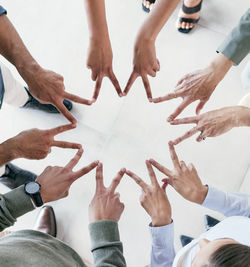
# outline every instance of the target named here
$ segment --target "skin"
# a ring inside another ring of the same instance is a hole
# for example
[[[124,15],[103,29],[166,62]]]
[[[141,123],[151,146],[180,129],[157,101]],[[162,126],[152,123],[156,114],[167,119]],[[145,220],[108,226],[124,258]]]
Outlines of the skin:
[[[196,139],[199,142],[203,140],[207,137],[215,137],[223,134],[231,130],[232,128],[237,127],[246,126],[250,127],[250,108],[241,106],[234,106],[232,107],[227,107],[212,111],[193,117],[188,117],[186,118],[173,120],[171,123],[172,125],[189,124],[196,124],[196,126],[191,129],[184,134],[173,141],[173,144],[176,145],[195,134],[201,132]]]
[[[106,19],[105,6],[104,0],[84,0],[86,9],[89,28],[90,37],[87,62],[87,66],[92,72],[91,79],[96,82],[93,97],[91,102],[95,102],[98,98],[102,83],[103,77],[108,77],[114,86],[117,93],[121,98],[122,92],[118,81],[113,71],[112,63],[113,57],[111,45],[109,37],[108,28]]]
[[[153,10],[149,15],[139,30],[135,43],[134,50],[133,70],[130,76],[124,91],[123,94],[127,95],[136,79],[139,77],[141,77],[148,99],[151,103],[152,99],[152,94],[150,84],[147,76],[149,75],[155,78],[157,71],[161,70],[159,61],[156,56],[155,42],[158,35],[160,31],[167,21],[175,9],[179,2],[179,0],[160,0],[157,1]]]
[[[68,196],[69,190],[72,183],[84,175],[88,173],[97,166],[99,162],[97,161],[94,162],[85,167],[84,167],[77,171],[73,173],[73,169],[79,161],[83,153],[83,149],[79,149],[75,156],[73,157],[65,167],[60,167],[56,166],[54,167],[48,166],[36,180],[41,186],[41,196],[44,203],[54,201]]]
[[[140,202],[142,206],[152,219],[152,226],[157,227],[169,224],[172,222],[171,215],[171,207],[169,202],[165,191],[166,189],[166,182],[161,188],[158,182],[154,171],[149,161],[146,161],[146,164],[151,182],[151,185],[146,184],[141,178],[131,171],[127,169],[126,174],[129,176],[141,187],[142,191],[140,198]]]
[[[80,104],[91,105],[92,101],[85,99],[75,95],[65,92],[65,88],[62,76],[52,71],[44,69],[39,65],[29,52],[25,46],[22,40],[13,26],[6,15],[2,15],[0,18],[0,54],[2,55],[17,68],[18,71],[27,84],[29,88],[31,94],[42,103],[51,104],[55,106],[71,123],[76,124],[76,120],[63,104],[63,100],[67,99]]]
[[[16,136],[9,139],[0,145],[0,158],[0,166],[5,164],[12,160],[19,158],[35,159],[37,160],[45,158],[51,151],[51,147],[69,148],[74,149],[81,149],[81,144],[63,141],[58,141],[54,140],[55,136],[64,132],[75,128],[75,125],[69,124],[54,128],[49,130],[45,130],[33,129],[21,132]]]
[[[111,185],[107,189],[104,185],[103,180],[103,167],[102,163],[99,163],[96,170],[96,191],[94,196],[89,206],[89,219],[90,223],[102,220],[113,220],[118,222],[124,209],[124,204],[120,200],[120,193],[114,193],[121,180],[126,170],[124,168],[120,170],[116,176],[112,181]]]
[[[200,249],[193,261],[191,266],[194,267],[198,267],[205,266],[209,263],[209,259],[216,250],[217,250],[224,245],[231,244],[235,244],[239,243],[233,240],[234,239],[230,239],[224,238],[226,239],[219,239],[212,241],[210,241],[206,239],[201,239],[199,242]]]
[[[182,103],[178,106],[174,112],[168,117],[167,121],[171,122],[179,115],[180,115],[187,106],[196,101],[199,100],[199,103],[196,108],[196,114],[198,115],[206,103],[209,99],[216,87],[224,77],[229,70],[233,64],[233,62],[223,55],[223,54],[218,53],[214,59],[206,68],[195,71],[186,75],[180,79],[174,89],[174,92],[168,94],[162,97],[155,98],[152,100],[154,103],[158,103],[170,100],[176,98],[180,97],[183,99]]]
[[[178,157],[176,153],[172,141],[169,144],[169,149],[174,168],[171,172],[170,170],[153,159],[150,159],[150,163],[162,173],[168,177],[162,180],[164,185],[167,186],[168,184],[172,186],[182,197],[190,201],[198,204],[202,204],[206,197],[208,190],[207,186],[203,185],[193,164],[186,165],[184,161],[179,161]]]

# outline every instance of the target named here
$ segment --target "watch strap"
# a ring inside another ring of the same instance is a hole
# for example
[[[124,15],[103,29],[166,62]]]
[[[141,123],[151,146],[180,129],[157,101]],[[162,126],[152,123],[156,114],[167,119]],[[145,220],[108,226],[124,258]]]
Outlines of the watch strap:
[[[31,196],[34,202],[37,207],[41,207],[43,204],[43,203],[40,193],[38,193],[31,195]]]

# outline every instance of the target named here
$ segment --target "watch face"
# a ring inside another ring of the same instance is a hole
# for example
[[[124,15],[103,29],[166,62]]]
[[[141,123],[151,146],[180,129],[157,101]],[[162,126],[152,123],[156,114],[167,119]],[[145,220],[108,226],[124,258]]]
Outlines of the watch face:
[[[35,182],[31,182],[27,184],[26,183],[25,189],[28,194],[34,194],[38,192],[39,192],[40,188],[39,184]]]

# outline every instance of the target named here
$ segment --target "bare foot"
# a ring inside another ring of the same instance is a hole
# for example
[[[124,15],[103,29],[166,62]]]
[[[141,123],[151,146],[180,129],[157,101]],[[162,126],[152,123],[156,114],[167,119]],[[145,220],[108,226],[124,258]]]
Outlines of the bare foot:
[[[144,7],[150,10],[152,9],[153,5],[152,3],[146,0],[142,0],[142,3]]]
[[[178,17],[181,18],[195,19],[199,19],[200,15],[200,11],[192,14],[187,14],[183,12],[182,7],[179,11]],[[182,22],[181,23],[178,19],[175,26],[179,29],[190,29],[194,27],[195,25],[194,23]],[[193,7],[198,5],[201,1],[202,0],[184,0],[184,5],[187,7]]]

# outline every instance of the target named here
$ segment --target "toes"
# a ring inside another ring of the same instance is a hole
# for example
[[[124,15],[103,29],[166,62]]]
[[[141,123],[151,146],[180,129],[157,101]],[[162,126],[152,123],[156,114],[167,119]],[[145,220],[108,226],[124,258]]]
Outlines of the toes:
[[[146,1],[146,8],[148,8],[149,10],[150,2],[148,1]]]
[[[184,29],[186,28],[186,23],[184,22],[181,23],[181,28]]]

